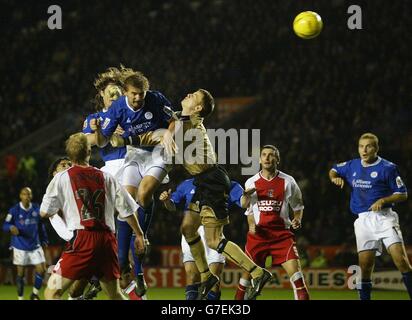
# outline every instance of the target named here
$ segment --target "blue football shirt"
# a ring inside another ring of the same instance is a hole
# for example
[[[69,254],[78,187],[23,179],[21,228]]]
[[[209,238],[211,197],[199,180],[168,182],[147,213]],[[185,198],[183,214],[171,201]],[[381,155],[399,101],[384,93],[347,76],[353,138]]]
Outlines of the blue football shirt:
[[[353,213],[357,214],[368,211],[371,205],[380,199],[396,193],[407,193],[406,187],[401,178],[396,165],[394,163],[379,157],[375,163],[368,165],[363,165],[360,158],[355,159],[334,165],[332,169],[337,172],[339,176],[345,179],[351,188],[350,208]],[[384,204],[385,208],[393,207],[395,204]]]

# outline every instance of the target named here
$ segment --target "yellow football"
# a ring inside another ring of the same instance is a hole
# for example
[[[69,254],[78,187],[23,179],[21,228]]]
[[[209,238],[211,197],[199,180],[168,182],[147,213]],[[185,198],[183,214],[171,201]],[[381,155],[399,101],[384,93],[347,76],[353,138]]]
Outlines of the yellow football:
[[[322,18],[316,12],[310,11],[306,11],[297,15],[293,23],[293,27],[294,31],[298,37],[305,39],[310,39],[314,38],[318,36],[322,30],[323,26]]]

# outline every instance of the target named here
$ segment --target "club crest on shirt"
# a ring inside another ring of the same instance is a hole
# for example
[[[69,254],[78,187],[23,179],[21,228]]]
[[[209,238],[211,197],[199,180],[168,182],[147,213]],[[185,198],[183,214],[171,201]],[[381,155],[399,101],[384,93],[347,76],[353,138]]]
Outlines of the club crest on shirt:
[[[404,184],[400,176],[399,175],[396,179],[396,183],[398,188],[400,188],[404,186]]]
[[[268,197],[273,198],[274,190],[273,189],[269,189],[268,192]]]
[[[371,172],[370,176],[372,177],[370,178],[375,178],[379,175],[378,174],[376,171],[372,171],[374,172]]]
[[[35,211],[33,211],[32,214],[33,217],[35,217],[39,214]]]
[[[356,176],[356,172],[354,172],[352,176],[355,177]]]
[[[144,113],[146,114],[144,115],[147,120],[151,120],[153,118],[153,114],[152,113],[148,111],[149,112]]]

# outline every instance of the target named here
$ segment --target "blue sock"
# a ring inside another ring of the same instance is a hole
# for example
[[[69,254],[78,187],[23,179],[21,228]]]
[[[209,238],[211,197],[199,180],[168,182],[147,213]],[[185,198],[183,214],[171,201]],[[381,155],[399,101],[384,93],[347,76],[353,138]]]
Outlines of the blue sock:
[[[408,271],[410,272],[402,273],[402,275],[405,286],[407,289],[410,298],[412,301],[412,271]]]
[[[144,234],[146,235],[151,223],[153,217],[154,209],[154,202],[152,202],[148,207],[144,209],[145,216],[144,214],[143,230]]]
[[[358,288],[360,300],[371,300],[372,283],[370,279],[362,279],[361,283],[360,284],[360,288]]]
[[[24,277],[21,277],[17,275],[16,280],[17,288],[17,292],[19,297],[22,297],[24,293]]]
[[[129,260],[128,255],[129,253],[130,243],[132,235],[132,230],[128,223],[124,221],[117,220],[117,229],[118,251],[118,256],[120,268],[122,272],[127,268],[129,267]]]
[[[207,296],[207,299],[205,300],[220,300],[221,294],[221,292],[219,291],[217,292],[211,291],[210,290]]]
[[[131,239],[131,241],[130,245],[132,249],[132,253],[134,264],[134,273],[137,278],[137,275],[143,273],[142,259],[145,257],[141,255],[137,255],[136,256],[134,244],[135,236],[134,234]]]
[[[34,287],[35,289],[40,290],[41,287],[43,283],[43,275],[40,274],[36,272],[35,275]],[[35,291],[35,294],[38,294],[38,290],[36,293]]]
[[[134,273],[137,278],[138,274],[142,274],[143,272],[143,268],[142,264],[144,256],[145,255],[137,255],[135,251],[134,243],[135,239],[135,235],[133,234],[130,240],[130,246],[132,250],[132,254],[134,263]],[[143,229],[145,218],[145,210],[141,207],[139,207],[138,212],[138,220],[141,227],[144,233],[146,232]]]
[[[186,300],[196,300],[198,295],[198,291],[200,286],[200,283],[195,283],[197,284],[187,285],[185,291],[186,296]]]

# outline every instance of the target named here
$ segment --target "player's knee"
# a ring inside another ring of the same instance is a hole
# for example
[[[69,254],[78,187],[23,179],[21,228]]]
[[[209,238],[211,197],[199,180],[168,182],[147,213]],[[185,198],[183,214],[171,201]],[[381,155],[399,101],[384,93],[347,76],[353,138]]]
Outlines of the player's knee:
[[[192,238],[196,236],[197,231],[191,224],[187,224],[183,223],[181,226],[181,232],[187,240],[188,238]]]
[[[221,240],[220,238],[210,237],[208,238],[206,238],[206,242],[208,247],[214,250],[217,250],[218,247],[220,242],[221,242]]]

